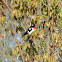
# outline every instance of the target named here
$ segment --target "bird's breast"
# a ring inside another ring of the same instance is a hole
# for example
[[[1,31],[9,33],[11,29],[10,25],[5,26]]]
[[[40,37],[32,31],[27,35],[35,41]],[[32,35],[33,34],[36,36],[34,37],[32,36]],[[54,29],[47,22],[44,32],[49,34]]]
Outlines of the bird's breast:
[[[32,28],[35,29],[36,29],[36,25],[35,27]]]

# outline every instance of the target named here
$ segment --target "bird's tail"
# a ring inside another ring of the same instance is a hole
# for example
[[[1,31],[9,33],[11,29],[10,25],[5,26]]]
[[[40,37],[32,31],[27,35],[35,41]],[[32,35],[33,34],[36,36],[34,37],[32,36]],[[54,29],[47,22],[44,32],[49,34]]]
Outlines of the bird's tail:
[[[38,51],[36,49],[33,44],[33,41],[31,40],[29,40],[30,45],[38,56]]]
[[[29,33],[25,32],[22,36],[23,37]]]

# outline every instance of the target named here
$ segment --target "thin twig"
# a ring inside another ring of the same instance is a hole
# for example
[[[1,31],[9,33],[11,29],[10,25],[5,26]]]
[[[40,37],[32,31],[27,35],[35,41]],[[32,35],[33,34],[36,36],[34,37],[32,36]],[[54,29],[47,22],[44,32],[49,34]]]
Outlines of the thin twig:
[[[20,53],[19,55],[18,53],[16,62],[18,62],[18,60]]]
[[[58,55],[59,58],[62,62],[62,57],[61,59],[60,55]]]
[[[3,62],[5,62],[5,29],[4,31],[4,37],[3,48]]]
[[[43,4],[47,7],[49,6],[45,4],[43,0],[42,0]]]
[[[11,12],[12,10],[9,6],[9,4],[8,6],[4,0],[2,0],[2,1],[8,10],[9,9]]]

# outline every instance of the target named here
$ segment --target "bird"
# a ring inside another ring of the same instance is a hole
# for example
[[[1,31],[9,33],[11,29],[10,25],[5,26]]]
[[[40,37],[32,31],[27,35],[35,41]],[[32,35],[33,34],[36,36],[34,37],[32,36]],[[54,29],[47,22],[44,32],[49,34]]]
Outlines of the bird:
[[[32,23],[30,27],[25,31],[27,32],[23,32],[25,33],[21,36],[24,37],[26,35],[29,35],[33,33],[36,29],[36,27],[34,23]],[[16,16],[14,16],[14,19],[17,20]],[[29,37],[30,36],[28,36],[28,37]]]
[[[33,33],[36,29],[36,27],[34,23],[31,24],[31,25],[23,35],[22,37],[28,34],[29,35]]]
[[[34,50],[37,55],[38,55],[38,53],[36,49],[37,48],[34,48],[33,44],[34,44],[32,40],[30,40],[31,35],[36,29],[37,28],[33,22],[30,27],[25,31],[21,38],[25,36],[25,35],[29,35],[26,37],[29,37],[25,40],[28,41],[29,40],[30,45],[33,50]],[[14,16],[15,20],[17,20],[16,16]]]

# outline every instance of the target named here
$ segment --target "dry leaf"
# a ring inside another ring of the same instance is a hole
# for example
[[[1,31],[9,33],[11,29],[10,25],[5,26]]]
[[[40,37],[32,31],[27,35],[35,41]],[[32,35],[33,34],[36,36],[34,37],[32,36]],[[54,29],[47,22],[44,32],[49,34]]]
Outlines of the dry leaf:
[[[19,41],[16,37],[14,42],[18,43]]]
[[[29,19],[27,19],[26,22],[26,24],[30,23]]]
[[[1,33],[0,36],[1,37],[3,38],[4,37]]]

